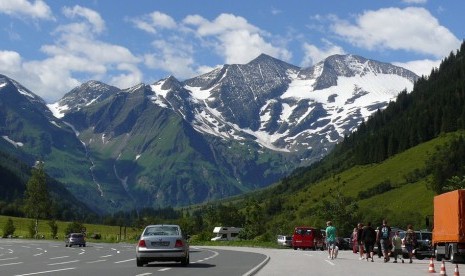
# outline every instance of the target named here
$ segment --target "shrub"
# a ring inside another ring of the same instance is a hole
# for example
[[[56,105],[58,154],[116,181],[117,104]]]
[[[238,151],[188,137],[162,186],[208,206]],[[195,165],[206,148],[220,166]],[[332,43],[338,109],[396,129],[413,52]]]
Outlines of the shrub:
[[[3,237],[5,238],[11,235],[12,236],[13,236],[16,229],[14,225],[13,220],[10,218],[9,218],[4,226],[3,231]]]

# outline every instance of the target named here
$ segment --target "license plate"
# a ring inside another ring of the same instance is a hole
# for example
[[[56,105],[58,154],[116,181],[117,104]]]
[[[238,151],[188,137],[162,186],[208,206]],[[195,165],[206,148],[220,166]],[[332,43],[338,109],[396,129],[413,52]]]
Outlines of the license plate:
[[[150,243],[154,246],[169,246],[170,242],[168,241],[158,241],[156,242],[155,242]]]

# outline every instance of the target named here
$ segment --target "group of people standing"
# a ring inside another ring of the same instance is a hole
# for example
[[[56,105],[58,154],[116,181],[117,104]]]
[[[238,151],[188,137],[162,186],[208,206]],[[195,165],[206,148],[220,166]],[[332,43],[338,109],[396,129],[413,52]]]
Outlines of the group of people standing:
[[[394,263],[396,263],[399,256],[402,263],[404,263],[402,248],[403,243],[409,255],[409,262],[412,263],[413,251],[416,245],[416,235],[411,224],[409,224],[403,241],[399,235],[399,231],[392,232],[392,228],[388,225],[387,220],[383,220],[382,225],[375,230],[370,221],[365,225],[358,223],[352,234],[353,247],[353,252],[360,254],[360,260],[366,259],[368,261],[374,262],[374,247],[376,243],[380,252],[380,257],[383,256],[385,263],[390,261],[390,257],[394,258]],[[336,227],[332,225],[332,221],[328,221],[326,229],[326,240],[328,251],[328,258],[335,259],[337,256],[338,251],[336,233]]]
[[[382,225],[377,228],[377,232],[369,221],[365,226],[359,222],[352,235],[352,239],[354,247],[352,252],[360,254],[360,260],[366,259],[368,261],[374,262],[374,246],[377,244],[382,256],[384,257],[384,262],[389,262],[391,256],[394,258],[394,263],[396,263],[399,256],[402,263],[404,263],[402,251],[402,244],[403,242],[409,254],[409,262],[412,263],[413,250],[416,242],[416,236],[412,226],[409,224],[403,241],[399,235],[399,230],[391,234],[392,231],[386,220],[383,220]]]

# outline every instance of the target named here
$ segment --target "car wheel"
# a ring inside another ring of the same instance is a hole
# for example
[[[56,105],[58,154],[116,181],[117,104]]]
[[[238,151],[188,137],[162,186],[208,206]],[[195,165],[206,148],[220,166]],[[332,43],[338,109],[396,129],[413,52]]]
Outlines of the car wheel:
[[[187,255],[182,261],[181,259],[181,263],[184,267],[185,266],[189,265],[190,261],[189,254],[187,254]]]
[[[66,245],[65,243],[65,247],[68,247],[67,243]]]
[[[297,250],[297,247],[293,247],[294,250]]]
[[[86,244],[83,244],[83,247],[86,247]]]
[[[136,261],[137,267],[141,267],[145,264],[144,263],[140,258],[136,258]]]

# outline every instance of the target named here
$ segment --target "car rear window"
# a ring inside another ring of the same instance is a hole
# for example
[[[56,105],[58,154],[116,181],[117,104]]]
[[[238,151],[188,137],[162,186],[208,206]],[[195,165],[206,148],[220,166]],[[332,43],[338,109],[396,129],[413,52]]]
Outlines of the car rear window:
[[[84,236],[81,234],[71,234],[71,237],[74,238],[81,238]]]
[[[312,232],[312,230],[310,229],[296,229],[295,233],[299,235],[310,235]]]
[[[144,235],[145,236],[174,236],[179,235],[179,228],[175,226],[152,226],[154,227],[149,227],[145,230]]]

